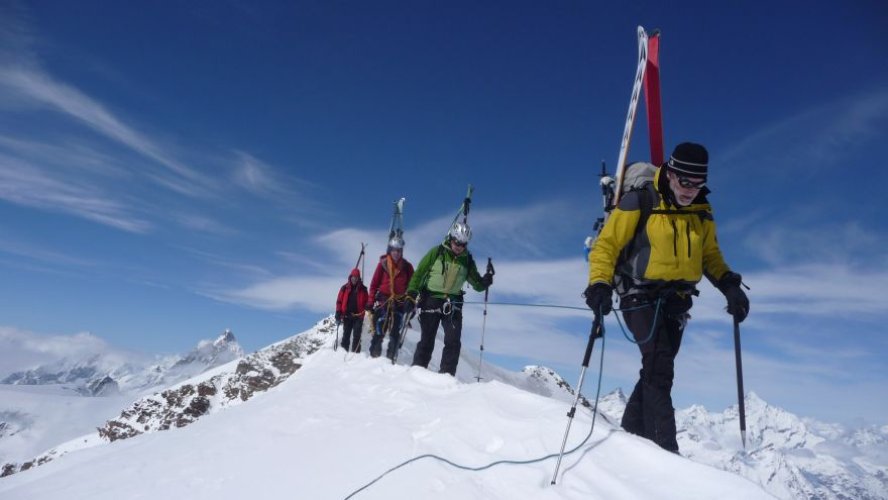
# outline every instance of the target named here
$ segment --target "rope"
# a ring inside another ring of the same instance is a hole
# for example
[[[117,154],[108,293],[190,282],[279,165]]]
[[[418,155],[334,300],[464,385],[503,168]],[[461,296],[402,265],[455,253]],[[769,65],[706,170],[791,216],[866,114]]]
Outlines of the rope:
[[[362,491],[368,488],[380,480],[387,475],[409,464],[426,458],[430,458],[444,463],[458,469],[474,472],[479,472],[493,467],[499,465],[524,465],[542,462],[560,455],[557,453],[552,453],[535,459],[521,460],[499,460],[481,466],[475,467],[463,465],[443,457],[433,454],[425,454],[407,460],[390,468],[363,486],[349,494],[344,500],[350,499]],[[593,434],[596,420],[598,414],[597,407],[599,403],[604,363],[604,352],[605,344],[604,337],[602,337],[601,348],[599,373],[594,407],[592,411],[593,415],[592,423],[589,431],[585,438],[576,446],[563,454],[565,456],[576,452],[586,444]]]
[[[628,335],[625,327],[620,319],[619,315],[615,314],[616,319],[623,335],[629,342],[639,345],[647,343],[652,339],[655,332],[662,298],[658,298],[655,306],[655,313],[651,329],[648,335],[644,340],[638,341]],[[584,307],[569,306],[553,304],[509,303],[511,302],[488,302],[487,305],[497,305],[521,307],[528,307],[551,308],[588,311],[588,308]],[[624,312],[637,310],[653,306],[650,304],[644,304],[630,308],[615,308],[614,312]],[[469,301],[465,301],[464,304],[477,305],[484,305],[484,302]]]
[[[626,333],[626,329],[620,319],[619,314],[614,314],[625,338],[630,342],[634,344],[641,345],[650,341],[653,337],[656,330],[659,311],[662,298],[658,298],[655,308],[655,312],[650,332],[648,336],[643,341],[637,341],[632,338]],[[622,311],[622,312],[638,310],[643,308],[650,307],[650,304],[642,304],[642,305],[626,309],[617,309],[617,311]]]
[[[529,307],[552,308],[578,310],[585,311],[589,311],[588,307],[566,306],[563,305],[547,304],[513,303],[505,302],[488,302],[489,305],[499,305],[508,306]],[[485,302],[465,301],[464,304],[483,305]]]

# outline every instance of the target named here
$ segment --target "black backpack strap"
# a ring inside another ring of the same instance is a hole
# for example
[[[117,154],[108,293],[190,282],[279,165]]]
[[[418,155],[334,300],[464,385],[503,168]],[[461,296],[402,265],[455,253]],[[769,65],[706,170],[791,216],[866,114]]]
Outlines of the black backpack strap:
[[[652,184],[638,191],[639,200],[640,216],[635,231],[636,234],[645,227],[648,219],[653,212],[654,196],[652,192],[651,193]]]
[[[637,196],[640,214],[631,240],[622,250],[617,260],[614,277],[617,292],[621,294],[627,292],[633,281],[631,276],[625,266],[626,260],[633,252],[639,235],[644,229],[651,214],[659,212],[654,208],[656,193],[652,183],[648,183],[643,187],[632,190]]]

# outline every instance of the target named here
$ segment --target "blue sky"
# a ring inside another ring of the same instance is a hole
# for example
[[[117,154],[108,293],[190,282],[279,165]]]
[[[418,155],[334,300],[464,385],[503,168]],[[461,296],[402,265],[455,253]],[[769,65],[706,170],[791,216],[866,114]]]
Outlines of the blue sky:
[[[249,351],[305,329],[327,313],[364,240],[372,257],[383,252],[392,201],[405,196],[406,257],[415,261],[442,236],[469,183],[477,188],[470,221],[476,235],[470,247],[480,260],[493,257],[499,270],[490,300],[580,306],[586,270],[580,247],[601,209],[597,178],[601,160],[615,164],[635,65],[635,26],[660,27],[665,148],[686,140],[704,143],[711,152],[711,181],[720,241],[727,260],[749,282],[753,313],[743,326],[746,387],[793,412],[829,420],[886,423],[888,271],[885,189],[888,173],[879,164],[888,154],[888,66],[880,33],[888,20],[888,9],[876,1],[806,7],[802,17],[793,3],[718,5],[633,2],[631,6],[602,7],[583,2],[268,2],[264,3],[88,2],[5,2],[0,13],[0,278],[0,337],[7,347],[0,373],[32,359],[42,346],[102,342],[111,348],[144,352],[179,352],[230,327]],[[495,360],[511,367],[545,363],[575,381],[590,319],[585,312],[491,307],[484,348]],[[719,294],[705,285],[678,361],[676,405],[702,403],[716,410],[735,402],[730,325]],[[604,387],[631,386],[637,367],[636,352],[610,319]],[[481,318],[480,307],[467,307],[464,348],[478,349]],[[631,159],[648,157],[644,112],[640,111]]]

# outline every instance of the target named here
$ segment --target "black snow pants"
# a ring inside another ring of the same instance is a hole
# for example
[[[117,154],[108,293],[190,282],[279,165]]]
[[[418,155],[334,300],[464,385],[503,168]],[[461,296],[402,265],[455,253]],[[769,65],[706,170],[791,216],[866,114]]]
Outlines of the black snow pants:
[[[352,352],[360,352],[360,347],[361,335],[363,327],[363,317],[347,314],[342,319],[343,331],[343,335],[341,343],[341,347]],[[349,340],[352,336],[351,348],[349,348]]]
[[[640,347],[642,365],[638,380],[628,401],[621,423],[622,428],[629,432],[649,439],[668,451],[678,453],[675,418],[671,394],[674,376],[674,362],[679,350],[691,303],[691,296],[681,297],[674,295],[665,297],[658,307],[656,298],[650,298],[642,295],[626,297],[620,302],[626,324]],[[656,316],[656,325],[652,324]]]
[[[432,356],[437,332],[439,325],[443,326],[444,332],[444,343],[439,372],[455,376],[461,348],[462,314],[461,310],[462,304],[461,300],[448,301],[443,298],[428,297],[424,300],[420,316],[421,338],[416,347],[412,365],[427,368]]]

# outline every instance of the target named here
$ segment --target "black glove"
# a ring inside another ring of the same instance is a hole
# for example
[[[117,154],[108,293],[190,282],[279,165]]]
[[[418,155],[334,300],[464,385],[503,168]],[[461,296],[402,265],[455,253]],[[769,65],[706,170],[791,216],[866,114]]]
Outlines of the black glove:
[[[486,289],[490,287],[493,283],[493,274],[489,272],[487,272],[481,279],[481,283],[484,289],[485,288]]]
[[[340,323],[342,318],[342,313],[338,311],[335,314],[335,319],[336,323]]]
[[[738,323],[744,321],[748,314],[750,307],[749,301],[745,293],[741,288],[742,278],[740,274],[735,273],[728,271],[722,276],[717,285],[718,289],[724,294],[727,300],[727,311],[736,319]]]
[[[596,313],[600,313],[605,316],[612,311],[613,303],[612,299],[613,287],[606,283],[598,282],[587,287],[583,294],[586,300],[587,306]]]
[[[365,306],[365,310],[368,311],[368,312],[373,310],[374,308],[374,303],[372,302],[367,302],[367,303]]]

